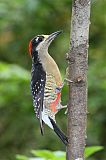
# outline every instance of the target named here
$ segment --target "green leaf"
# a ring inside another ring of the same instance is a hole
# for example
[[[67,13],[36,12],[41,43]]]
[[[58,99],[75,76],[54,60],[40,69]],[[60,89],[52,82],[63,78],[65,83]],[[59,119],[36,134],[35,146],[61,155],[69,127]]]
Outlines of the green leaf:
[[[91,147],[86,147],[85,150],[85,158],[87,158],[96,152],[102,150],[104,148],[101,146],[93,146]]]
[[[46,150],[32,150],[31,153],[35,156],[41,157],[46,159],[44,160],[65,160],[66,157],[65,154],[66,156],[65,152],[61,151],[56,151],[54,152]]]
[[[30,78],[30,73],[28,71],[21,67],[17,65],[13,64],[8,64],[0,62],[0,79],[7,80],[12,79],[19,80],[20,79],[28,81]]]
[[[46,150],[32,150],[31,152],[34,156],[41,157],[48,159],[53,159],[55,157],[53,153],[53,152]]]
[[[16,160],[28,160],[29,158],[23,155],[21,155],[17,154],[16,156]]]
[[[65,160],[66,158],[66,152],[60,151],[57,151],[53,152],[53,153],[55,157],[55,159],[53,160]]]

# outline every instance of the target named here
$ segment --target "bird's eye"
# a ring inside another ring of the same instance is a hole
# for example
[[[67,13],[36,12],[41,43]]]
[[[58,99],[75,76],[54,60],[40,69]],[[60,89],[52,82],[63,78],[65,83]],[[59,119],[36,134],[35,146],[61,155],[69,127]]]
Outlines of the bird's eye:
[[[38,37],[34,38],[34,42],[37,43],[42,42],[44,38],[43,36],[36,36]]]
[[[38,40],[39,42],[43,41],[44,38],[43,37],[39,37]]]

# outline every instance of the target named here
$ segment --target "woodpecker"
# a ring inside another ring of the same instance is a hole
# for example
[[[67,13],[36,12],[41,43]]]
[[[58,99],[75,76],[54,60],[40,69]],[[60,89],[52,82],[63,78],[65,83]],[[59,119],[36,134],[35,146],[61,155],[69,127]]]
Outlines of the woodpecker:
[[[34,109],[37,119],[39,119],[41,132],[42,136],[44,133],[44,128],[43,130],[44,123],[54,130],[55,132],[59,137],[66,146],[68,142],[68,141],[67,137],[65,135],[59,128],[56,123],[55,116],[58,112],[61,109],[66,107],[62,106],[61,101],[61,90],[63,86],[62,78],[58,67],[56,63],[53,58],[52,58],[48,52],[48,49],[51,43],[62,31],[58,31],[48,35],[39,35],[34,37],[29,43],[29,52],[32,59],[31,81],[31,90],[33,99],[33,103]]]

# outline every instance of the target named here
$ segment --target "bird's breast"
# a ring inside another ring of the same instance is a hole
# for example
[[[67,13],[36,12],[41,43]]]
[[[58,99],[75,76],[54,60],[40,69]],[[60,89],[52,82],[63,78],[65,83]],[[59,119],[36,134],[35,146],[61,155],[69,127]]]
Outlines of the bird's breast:
[[[47,109],[51,112],[55,114],[56,114],[58,110],[56,109],[59,107],[57,107],[59,104],[61,100],[61,93],[57,93],[56,91],[57,85],[56,84],[55,77],[51,74],[46,74],[46,80],[44,94],[44,102],[46,109]]]
[[[44,69],[47,74],[50,75],[54,76],[55,82],[57,86],[61,86],[62,82],[62,79],[60,71],[57,64],[56,63],[52,57],[47,53],[43,54],[39,53],[40,62],[41,62]]]

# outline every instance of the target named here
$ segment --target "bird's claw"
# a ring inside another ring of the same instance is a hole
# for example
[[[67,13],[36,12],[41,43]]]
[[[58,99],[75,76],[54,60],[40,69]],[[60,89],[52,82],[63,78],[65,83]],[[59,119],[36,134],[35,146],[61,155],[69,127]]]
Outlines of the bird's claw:
[[[73,83],[73,81],[69,79],[66,78],[63,80],[69,83]]]
[[[66,115],[68,112],[68,108],[67,108],[64,114]]]

